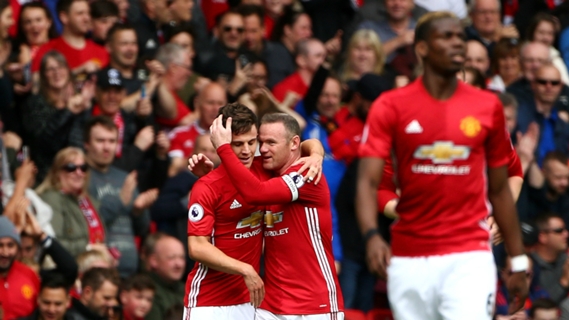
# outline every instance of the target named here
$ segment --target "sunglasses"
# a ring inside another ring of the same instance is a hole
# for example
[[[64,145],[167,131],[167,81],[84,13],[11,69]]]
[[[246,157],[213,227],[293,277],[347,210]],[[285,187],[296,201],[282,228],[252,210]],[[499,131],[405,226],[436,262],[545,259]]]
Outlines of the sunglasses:
[[[63,170],[69,173],[75,172],[78,169],[84,173],[87,172],[88,168],[88,165],[86,164],[79,165],[79,166],[72,163],[68,163],[62,167],[62,171]]]
[[[233,31],[231,30],[235,30],[239,33],[243,33],[244,32],[244,28],[242,27],[236,27],[228,26],[224,26],[222,29],[223,31],[227,33]]]
[[[555,80],[541,79],[537,79],[535,80],[538,84],[543,85],[551,84],[553,86],[557,86],[561,84],[561,81],[559,80]]]
[[[545,230],[542,232],[548,233],[552,233],[561,234],[565,231],[567,230],[563,227],[561,227],[553,229]]]

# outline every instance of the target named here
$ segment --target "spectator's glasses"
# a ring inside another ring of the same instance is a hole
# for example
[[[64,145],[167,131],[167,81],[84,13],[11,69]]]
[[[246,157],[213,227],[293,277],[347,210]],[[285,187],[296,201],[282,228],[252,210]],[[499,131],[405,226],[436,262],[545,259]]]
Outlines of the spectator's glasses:
[[[72,163],[68,163],[62,167],[62,171],[63,170],[69,173],[75,172],[78,169],[84,173],[87,172],[88,168],[88,166],[87,164],[77,165]]]
[[[560,80],[556,80],[540,79],[539,78],[535,80],[538,84],[543,85],[551,84],[553,86],[557,86],[561,84],[561,82]]]
[[[550,233],[561,234],[565,231],[566,231],[565,227],[558,227],[560,228],[556,228],[542,231],[545,233]]]
[[[221,29],[226,33],[228,33],[234,30],[238,32],[240,34],[244,32],[244,28],[242,27],[235,27],[229,26],[225,26]]]

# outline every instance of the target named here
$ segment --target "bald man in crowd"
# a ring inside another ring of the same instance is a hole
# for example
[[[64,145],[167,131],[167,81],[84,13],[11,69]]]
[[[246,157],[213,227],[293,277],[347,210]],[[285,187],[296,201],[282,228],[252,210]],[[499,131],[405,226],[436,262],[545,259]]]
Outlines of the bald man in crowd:
[[[465,67],[472,67],[480,71],[482,75],[487,76],[489,71],[490,63],[488,52],[483,44],[476,40],[469,40],[467,43],[467,49]]]

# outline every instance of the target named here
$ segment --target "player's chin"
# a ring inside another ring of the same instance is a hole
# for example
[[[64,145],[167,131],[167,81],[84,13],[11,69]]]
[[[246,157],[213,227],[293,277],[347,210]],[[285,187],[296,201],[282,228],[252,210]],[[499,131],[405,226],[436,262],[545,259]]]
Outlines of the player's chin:
[[[249,157],[247,158],[239,158],[240,162],[248,168],[250,167],[253,161],[253,157]]]

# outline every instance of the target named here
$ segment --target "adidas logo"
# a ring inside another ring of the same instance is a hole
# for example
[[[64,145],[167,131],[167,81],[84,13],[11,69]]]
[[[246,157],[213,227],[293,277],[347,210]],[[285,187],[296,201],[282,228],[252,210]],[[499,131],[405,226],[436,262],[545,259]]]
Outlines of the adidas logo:
[[[423,131],[423,129],[417,120],[413,120],[407,125],[405,129],[405,133],[410,134],[415,134],[422,133]]]
[[[242,205],[235,199],[234,199],[230,207],[230,209],[234,209],[242,207]]]

